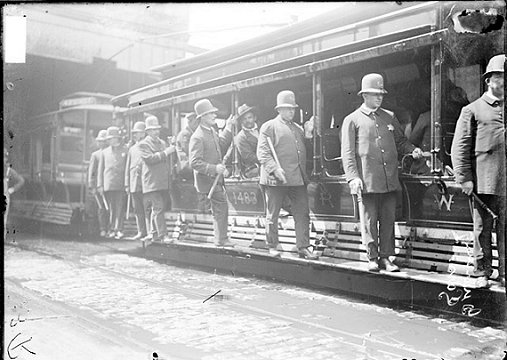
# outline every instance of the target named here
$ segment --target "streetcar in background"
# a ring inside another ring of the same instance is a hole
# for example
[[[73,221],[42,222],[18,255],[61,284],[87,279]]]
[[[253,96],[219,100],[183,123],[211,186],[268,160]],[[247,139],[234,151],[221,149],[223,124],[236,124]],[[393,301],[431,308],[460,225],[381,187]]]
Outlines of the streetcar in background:
[[[87,192],[87,173],[89,160],[92,152],[98,148],[95,139],[99,131],[113,125],[123,127],[123,119],[113,118],[115,112],[111,102],[112,96],[107,94],[86,92],[75,92],[60,100],[58,110],[33,117],[27,120],[19,134],[15,135],[14,147],[11,151],[12,163],[26,181],[22,189],[13,196],[10,216],[17,225],[24,226],[36,223],[44,226],[53,225],[58,232],[69,232],[73,234],[85,234],[94,228],[93,200]]]
[[[462,107],[479,97],[484,90],[483,73],[490,57],[504,52],[505,2],[432,2],[355,3],[320,16],[256,38],[153,69],[163,74],[163,81],[114,97],[113,104],[128,107],[122,113],[130,124],[143,119],[149,113],[157,116],[174,136],[182,129],[184,115],[192,111],[195,101],[206,97],[219,109],[218,118],[227,119],[243,103],[257,108],[258,126],[277,115],[274,109],[278,91],[288,89],[294,91],[300,108],[294,120],[307,129],[313,129],[307,140],[307,172],[312,175],[309,190],[312,224],[312,242],[322,253],[322,258],[368,261],[360,242],[358,209],[344,175],[340,151],[341,125],[345,117],[362,103],[358,95],[362,76],[368,73],[382,73],[388,93],[382,107],[394,111],[409,136],[420,118],[430,119],[426,129],[431,139],[425,150],[432,154],[423,165],[415,167],[410,157],[400,154],[399,172],[403,190],[399,195],[396,229],[396,249],[398,260],[406,267],[445,273],[450,271],[465,275],[471,273],[472,222],[469,201],[454,180],[450,152],[455,125]],[[257,179],[246,179],[241,172],[239,154],[234,151],[230,178],[225,180],[230,212],[230,231],[232,240],[246,245],[264,242],[264,201]],[[177,238],[209,243],[212,231],[210,214],[202,211],[191,179],[179,177],[173,170],[170,192],[171,206],[165,215]],[[280,225],[284,230],[280,240],[286,252],[295,252],[293,221],[289,219]]]

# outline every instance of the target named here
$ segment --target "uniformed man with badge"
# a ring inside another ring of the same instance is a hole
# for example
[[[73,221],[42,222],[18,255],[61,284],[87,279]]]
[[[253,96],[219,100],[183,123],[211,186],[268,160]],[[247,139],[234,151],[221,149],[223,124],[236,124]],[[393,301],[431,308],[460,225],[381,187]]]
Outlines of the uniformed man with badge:
[[[259,176],[259,162],[256,155],[259,133],[257,125],[257,117],[254,108],[244,104],[238,108],[238,120],[241,125],[241,131],[236,136],[235,141],[240,157],[240,164],[242,173],[245,178],[253,178]]]
[[[98,191],[103,194],[108,204],[109,210],[110,231],[107,236],[109,238],[115,237],[117,239],[123,238],[124,212],[126,195],[124,185],[124,181],[127,153],[127,148],[122,142],[119,127],[112,126],[107,129],[107,134],[106,138],[109,142],[109,146],[102,151],[99,163],[98,178]]]
[[[100,130],[95,140],[99,148],[91,154],[88,171],[88,188],[94,199],[93,203],[97,205],[98,208],[97,213],[101,238],[104,237],[108,234],[109,226],[109,213],[104,204],[104,198],[98,193],[97,188],[98,171],[99,163],[102,151],[108,146],[107,139],[107,130]],[[95,206],[93,206],[94,210]]]
[[[139,147],[139,142],[145,138],[145,122],[139,121],[134,124],[131,132],[134,143],[129,149],[127,159],[125,175],[125,189],[132,202],[135,214],[137,229],[137,234],[131,239],[136,240],[140,240],[148,235],[145,213],[143,202],[142,181],[142,169],[143,161]]]
[[[223,163],[223,157],[227,152],[232,141],[232,133],[231,128],[236,119],[232,116],[227,122],[224,130],[219,136],[215,129],[218,109],[214,107],[209,99],[202,99],[195,103],[194,109],[198,119],[200,119],[200,124],[191,137],[189,147],[189,154],[190,164],[194,172],[194,185],[200,197],[200,201],[204,201],[210,194],[211,206],[214,222],[214,241],[216,246],[223,247],[227,246],[231,247],[235,245],[230,241],[228,235],[228,207],[226,195],[224,187],[224,179],[227,175],[227,171],[226,167]],[[214,180],[217,179],[217,185],[213,188]],[[213,187],[212,194],[209,193]]]
[[[394,228],[397,192],[402,190],[398,177],[398,154],[411,154],[413,158],[418,159],[424,157],[421,149],[416,147],[407,140],[394,113],[381,107],[383,96],[388,93],[384,88],[383,76],[373,73],[363,76],[361,84],[361,89],[357,94],[363,98],[363,104],[356,110],[345,118],[342,127],[342,146],[341,150],[344,172],[353,195],[361,193],[364,206],[364,211],[360,215],[363,220],[361,230],[363,244],[366,248],[369,262],[368,271],[378,271],[382,268],[388,271],[399,271],[398,267],[390,261],[389,257],[395,255],[395,239]]]
[[[173,243],[174,241],[168,234],[164,215],[169,185],[169,156],[176,151],[175,146],[171,144],[169,146],[159,137],[161,128],[157,117],[150,115],[145,120],[145,130],[147,135],[139,144],[139,150],[143,161],[142,172],[142,184],[143,200],[147,221],[150,226],[155,225],[155,228],[145,237],[141,239],[144,242],[156,240],[166,243]]]
[[[279,115],[264,123],[260,128],[257,152],[257,156],[261,165],[260,172],[260,184],[265,186],[266,196],[266,238],[269,248],[269,253],[273,256],[279,256],[278,221],[280,210],[287,195],[290,199],[292,212],[295,222],[296,244],[299,256],[311,260],[318,259],[318,256],[309,250],[310,226],[309,204],[308,200],[307,185],[309,181],[306,171],[306,155],[305,140],[303,129],[294,123],[295,110],[298,106],[295,101],[295,95],[293,91],[285,90],[277,94],[277,104],[275,108]]]
[[[487,90],[481,97],[463,108],[457,122],[451,150],[451,155],[456,181],[461,187],[463,192],[470,196],[474,191],[481,201],[498,216],[496,223],[496,234],[499,264],[499,274],[497,280],[505,286],[505,233],[506,187],[506,161],[507,157],[506,138],[506,124],[504,114],[504,73],[505,55],[501,54],[491,58],[483,75]],[[474,244],[475,272],[479,277],[476,282],[477,287],[486,287],[490,285],[488,281],[492,275],[492,232],[495,221],[490,213],[484,208],[474,201],[473,219],[474,223]]]

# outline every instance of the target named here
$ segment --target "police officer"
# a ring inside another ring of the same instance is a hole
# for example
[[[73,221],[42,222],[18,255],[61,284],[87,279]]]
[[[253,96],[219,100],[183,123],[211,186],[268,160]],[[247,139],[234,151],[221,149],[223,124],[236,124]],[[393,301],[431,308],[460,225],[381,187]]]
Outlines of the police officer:
[[[313,260],[319,257],[309,250],[309,225],[310,221],[307,185],[309,181],[306,172],[306,152],[303,129],[294,123],[295,110],[298,106],[295,101],[295,95],[292,91],[284,90],[277,94],[277,104],[275,108],[279,115],[261,125],[257,150],[257,156],[261,165],[260,174],[260,184],[265,186],[267,199],[266,208],[266,235],[270,255],[279,257],[278,222],[279,214],[285,197],[289,196],[291,203],[291,210],[295,220],[296,243],[299,256],[304,258]],[[268,138],[275,148],[271,149]]]
[[[374,73],[365,75],[362,79],[361,89],[357,94],[363,98],[363,104],[344,119],[342,130],[342,158],[344,171],[352,194],[362,193],[364,208],[364,212],[360,215],[364,220],[364,228],[361,228],[363,244],[366,248],[369,261],[368,266],[368,271],[379,271],[381,267],[388,271],[399,271],[398,267],[389,260],[389,256],[394,255],[394,227],[397,191],[401,191],[401,187],[398,177],[398,151],[403,154],[411,153],[413,158],[420,159],[423,155],[422,150],[411,144],[406,138],[394,113],[381,107],[383,96],[388,92],[384,89],[383,76]]]
[[[155,224],[155,229],[145,237],[140,240],[145,241],[159,240],[165,243],[173,243],[174,241],[167,233],[164,213],[165,209],[165,204],[169,186],[169,156],[176,151],[174,144],[169,146],[159,137],[161,128],[157,117],[150,115],[145,120],[145,130],[147,135],[143,140],[139,142],[139,150],[143,161],[142,172],[142,183],[143,201],[148,224]],[[155,231],[158,235],[154,236]]]
[[[131,197],[136,219],[137,233],[133,238],[133,240],[139,240],[147,236],[147,227],[144,207],[143,203],[142,182],[142,169],[143,161],[141,156],[141,152],[139,148],[139,143],[145,136],[145,123],[141,121],[135,123],[131,132],[134,143],[129,149],[127,158],[125,174],[125,190]]]
[[[123,238],[124,210],[126,194],[124,187],[124,180],[127,154],[127,150],[126,146],[122,144],[120,130],[117,126],[112,126],[107,129],[107,138],[110,146],[106,148],[102,151],[99,163],[98,176],[98,189],[99,193],[103,194],[108,204],[110,214],[109,219],[111,229],[107,236],[109,238],[115,237],[117,239]]]
[[[496,226],[497,243],[499,258],[499,276],[497,280],[505,285],[505,218],[506,196],[506,125],[504,115],[504,73],[505,55],[501,54],[490,59],[484,75],[487,90],[481,97],[463,108],[458,120],[451,150],[451,155],[456,181],[461,187],[465,194],[470,195],[475,191],[479,199],[498,215]],[[489,287],[488,279],[492,276],[492,241],[493,219],[486,210],[474,202],[474,209],[473,214],[475,239],[474,244],[475,272],[479,277],[476,284],[479,287]]]
[[[109,225],[109,214],[104,204],[104,198],[98,194],[97,189],[98,168],[101,155],[103,150],[108,146],[106,136],[107,138],[107,130],[100,130],[95,140],[99,148],[91,154],[88,171],[88,189],[95,199],[94,203],[98,204],[98,213],[97,211],[100,233],[100,237],[105,237],[108,231]]]
[[[236,118],[231,117],[227,122],[224,130],[219,136],[215,129],[218,109],[214,107],[209,99],[201,99],[195,103],[194,109],[200,122],[199,126],[190,138],[189,151],[190,164],[194,172],[194,185],[198,193],[201,201],[207,198],[216,177],[219,176],[219,181],[211,197],[211,206],[214,222],[214,227],[215,245],[224,247],[226,246],[233,247],[233,243],[229,240],[227,232],[228,228],[228,206],[224,186],[223,178],[227,176],[227,170],[222,161],[232,141],[232,133],[231,128]]]
[[[258,120],[253,107],[243,104],[238,109],[238,120],[241,125],[241,131],[236,135],[235,140],[240,157],[240,162],[243,175],[247,178],[259,177],[259,162],[257,158],[256,151],[258,142],[259,132],[256,121]]]

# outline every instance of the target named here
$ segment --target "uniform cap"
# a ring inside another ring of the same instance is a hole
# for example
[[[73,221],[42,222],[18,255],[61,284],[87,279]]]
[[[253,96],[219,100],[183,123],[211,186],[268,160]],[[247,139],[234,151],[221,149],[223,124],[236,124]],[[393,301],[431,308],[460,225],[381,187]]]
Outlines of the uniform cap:
[[[214,113],[218,112],[218,109],[212,105],[211,101],[208,99],[201,99],[194,104],[194,109],[196,114],[196,118],[199,118],[209,113]]]
[[[150,115],[145,120],[145,130],[158,129],[162,128],[161,127],[159,123],[158,119],[156,116]]]
[[[244,115],[248,113],[253,111],[254,109],[254,107],[251,107],[245,104],[242,104],[238,109],[238,119],[239,119]]]
[[[108,140],[114,138],[119,138],[121,137],[120,133],[120,129],[119,128],[115,126],[112,126],[107,129],[107,134],[106,139]]]
[[[293,108],[297,108],[298,106],[295,101],[295,93],[289,90],[284,90],[280,92],[279,92],[277,96],[277,104],[275,108],[276,109],[284,107]]]
[[[103,141],[107,140],[107,130],[100,130],[96,138],[96,141]]]
[[[486,72],[482,75],[485,76],[491,73],[496,72],[504,73],[504,69],[505,59],[506,59],[505,54],[501,54],[495,56],[490,59],[486,68]]]
[[[139,121],[135,123],[131,132],[134,133],[140,132],[144,132],[146,127],[146,126],[145,122],[141,121]]]
[[[358,93],[358,95],[364,93],[368,93],[387,94],[387,92],[384,88],[384,81],[382,75],[373,73],[363,76],[361,84],[361,89]]]

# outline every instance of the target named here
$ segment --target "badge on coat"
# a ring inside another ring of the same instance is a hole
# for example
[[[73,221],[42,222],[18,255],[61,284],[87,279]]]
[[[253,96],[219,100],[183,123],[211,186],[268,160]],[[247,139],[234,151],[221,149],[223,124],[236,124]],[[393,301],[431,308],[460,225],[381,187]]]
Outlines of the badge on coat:
[[[389,131],[394,132],[394,126],[392,124],[388,124],[387,127]]]

